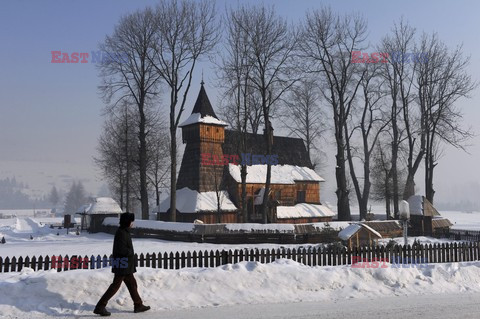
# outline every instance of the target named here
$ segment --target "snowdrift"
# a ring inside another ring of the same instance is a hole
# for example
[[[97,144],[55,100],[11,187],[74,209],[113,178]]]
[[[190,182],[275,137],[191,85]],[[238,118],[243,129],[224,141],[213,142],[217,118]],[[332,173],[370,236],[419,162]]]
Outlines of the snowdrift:
[[[347,266],[327,267],[308,267],[289,260],[282,259],[270,264],[262,264],[254,262],[245,262],[207,269],[199,268],[187,268],[179,270],[159,270],[141,267],[136,275],[141,295],[145,303],[153,306],[153,311],[194,307],[260,303],[274,303],[336,300],[348,298],[370,298],[400,295],[475,292],[480,292],[480,262],[440,264],[430,265],[426,268],[399,268],[355,269]],[[0,316],[5,315],[25,317],[28,312],[28,317],[46,315],[89,315],[97,301],[110,283],[113,275],[108,268],[100,270],[79,270],[58,273],[54,271],[44,271],[34,272],[28,268],[19,273],[8,273],[0,274]],[[133,305],[126,288],[123,285],[118,294],[110,302],[107,308],[115,312],[132,311]]]

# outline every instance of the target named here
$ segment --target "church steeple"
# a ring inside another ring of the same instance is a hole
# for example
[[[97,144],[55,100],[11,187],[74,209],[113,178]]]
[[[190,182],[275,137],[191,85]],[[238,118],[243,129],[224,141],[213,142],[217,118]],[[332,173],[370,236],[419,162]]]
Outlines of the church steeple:
[[[204,87],[204,83],[202,78],[200,91],[193,109],[192,114],[197,113],[201,114],[201,117],[210,116],[215,117],[213,118],[219,119],[216,115],[210,102]]]
[[[220,120],[216,115],[210,102],[204,87],[204,83],[202,78],[200,90],[191,114],[181,125],[183,143],[186,144],[177,182],[177,190],[185,187],[202,192],[214,191],[217,190],[223,178],[223,153],[222,146],[224,142],[225,134],[225,128],[228,124]]]

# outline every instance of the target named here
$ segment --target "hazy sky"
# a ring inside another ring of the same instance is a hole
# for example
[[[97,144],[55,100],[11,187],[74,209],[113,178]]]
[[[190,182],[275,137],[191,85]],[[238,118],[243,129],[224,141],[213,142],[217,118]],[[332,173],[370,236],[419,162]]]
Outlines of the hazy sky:
[[[95,194],[102,182],[93,164],[95,150],[103,119],[100,115],[103,105],[97,90],[99,79],[95,64],[51,64],[51,51],[76,52],[93,52],[106,34],[110,34],[121,16],[138,8],[154,5],[156,1],[94,0],[74,1],[0,1],[0,178],[14,176],[28,184],[39,193],[48,192],[52,184],[66,188],[72,178],[83,180],[90,191]],[[275,5],[279,13],[295,22],[303,18],[305,12],[322,4],[330,4],[335,11],[361,13],[367,18],[369,25],[369,41],[374,44],[391,29],[393,22],[403,17],[421,32],[437,32],[442,40],[452,47],[462,43],[465,54],[471,56],[471,73],[476,81],[480,77],[480,21],[478,17],[480,1],[338,1],[264,1]],[[480,136],[471,141],[470,156],[460,151],[448,149],[444,158],[437,167],[435,184],[438,191],[435,199],[449,198],[457,193],[465,194],[466,185],[479,185],[480,175]],[[201,68],[205,74],[206,88],[213,105],[217,108],[218,93],[215,88],[214,67],[205,62],[197,70],[190,98],[195,100],[199,87]],[[479,90],[475,90],[470,100],[459,101],[466,116],[466,123],[480,134]],[[322,197],[330,198],[335,185],[331,167],[327,167],[326,177],[328,194],[322,193]],[[237,1],[217,1],[220,12]],[[190,114],[192,106],[192,100],[185,111]],[[422,176],[418,175],[417,182],[421,183]],[[333,159],[333,153],[329,158],[330,163]]]

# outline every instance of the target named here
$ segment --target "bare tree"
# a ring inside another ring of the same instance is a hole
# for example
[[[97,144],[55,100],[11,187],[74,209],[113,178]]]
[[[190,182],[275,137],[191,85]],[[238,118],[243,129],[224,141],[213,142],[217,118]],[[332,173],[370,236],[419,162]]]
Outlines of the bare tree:
[[[121,101],[127,101],[136,107],[139,116],[138,127],[138,144],[140,191],[141,210],[143,219],[149,219],[149,202],[147,174],[147,118],[145,114],[145,109],[148,102],[155,98],[158,93],[159,85],[159,77],[154,68],[152,63],[148,57],[155,40],[155,18],[153,12],[148,8],[142,11],[137,11],[122,18],[111,36],[106,37],[104,43],[100,45],[101,50],[110,57],[106,63],[99,64],[100,74],[103,79],[100,89],[106,102],[110,104],[112,111]]]
[[[330,106],[333,114],[336,148],[336,169],[338,220],[350,220],[349,193],[347,182],[345,147],[345,126],[355,99],[363,75],[359,69],[358,64],[352,63],[352,51],[360,50],[366,36],[367,25],[362,17],[350,15],[342,16],[334,13],[328,8],[323,8],[307,14],[306,22],[302,25],[302,35],[300,43],[301,58],[309,62],[307,68],[308,72],[316,74],[319,78],[323,97]]]
[[[477,83],[473,82],[467,71],[469,64],[469,58],[465,58],[462,53],[462,48],[458,47],[451,52],[446,45],[439,40],[436,34],[430,36],[423,34],[419,49],[425,54],[425,58],[419,66],[418,72],[417,83],[420,104],[423,112],[423,125],[425,140],[425,194],[427,199],[433,203],[435,191],[433,187],[434,170],[441,155],[442,144],[447,144],[465,151],[465,142],[474,135],[471,130],[464,128],[461,123],[463,118],[461,111],[456,106],[456,101],[461,98],[468,97],[470,92],[477,87]]]
[[[391,137],[385,140],[379,139],[376,146],[375,151],[372,155],[372,165],[371,169],[372,183],[371,197],[373,200],[384,201],[386,208],[386,218],[389,219],[395,218],[392,213],[393,191],[394,191],[391,166],[392,164],[391,156],[392,156],[390,139]],[[398,169],[398,176],[399,184],[403,185],[405,183],[406,175],[405,169]]]
[[[383,75],[385,79],[391,105],[390,109],[391,131],[391,145],[392,157],[391,174],[393,186],[393,206],[395,218],[398,218],[400,193],[400,183],[398,177],[399,164],[398,160],[400,156],[401,144],[407,140],[407,176],[405,187],[403,194],[403,199],[408,199],[414,192],[414,177],[423,156],[423,139],[421,135],[422,131],[420,127],[421,120],[416,117],[422,112],[415,112],[416,106],[413,102],[415,98],[413,87],[415,70],[417,64],[414,59],[411,60],[406,58],[414,49],[414,41],[415,29],[410,26],[402,20],[399,24],[395,24],[391,35],[388,35],[383,38],[379,49],[383,53],[388,55],[387,63],[383,64]],[[402,131],[405,135],[402,138]]]
[[[148,173],[147,175],[150,182],[154,189],[155,201],[157,208],[160,204],[161,189],[169,187],[166,182],[169,176],[170,160],[170,145],[168,137],[163,128],[164,126],[161,121],[155,121],[155,125],[152,125],[148,141],[149,148],[148,149]]]
[[[171,153],[170,164],[170,200],[171,220],[176,221],[177,141],[177,130],[181,116],[184,110],[195,67],[199,59],[211,52],[217,42],[219,34],[219,27],[215,17],[215,7],[214,2],[205,0],[200,1],[186,0],[161,0],[155,10],[155,43],[151,45],[153,52],[149,60],[154,66],[157,75],[163,79],[169,89],[169,98],[168,102],[170,134],[170,149]]]
[[[320,137],[326,129],[325,113],[320,106],[320,94],[318,85],[313,78],[305,78],[296,83],[287,96],[282,112],[285,126],[291,135],[294,135],[302,139],[305,143],[309,159],[312,159],[312,153],[320,150],[317,146]]]
[[[249,81],[260,98],[265,128],[264,132],[267,148],[266,152],[269,156],[272,152],[273,136],[273,129],[271,123],[271,117],[273,110],[283,95],[296,81],[292,68],[294,51],[297,37],[295,32],[291,31],[285,19],[277,15],[274,9],[263,6],[243,6],[231,11],[230,15],[234,17],[240,28],[245,32],[249,57],[247,65],[252,66]],[[271,175],[271,164],[268,162],[265,186],[265,194],[269,194]],[[262,207],[263,222],[268,223],[267,218],[270,214],[267,211],[268,196],[264,196]]]
[[[255,92],[250,83],[250,79],[252,68],[250,61],[251,57],[248,35],[235,11],[227,11],[225,24],[228,32],[224,44],[225,49],[219,67],[219,77],[221,84],[225,91],[224,95],[225,99],[225,107],[222,111],[223,116],[234,130],[240,132],[239,139],[236,144],[237,146],[237,153],[247,153],[247,135],[249,123],[252,132],[256,134],[258,130],[258,124],[261,120],[261,109],[258,102],[252,96]],[[241,163],[241,183],[242,187],[241,200],[241,207],[239,219],[244,222],[248,221],[247,211],[246,188],[247,164]]]
[[[137,113],[129,107],[128,103],[124,101],[121,108],[117,107],[116,112],[107,113],[107,118],[104,124],[103,131],[99,139],[97,150],[99,155],[93,159],[107,181],[110,189],[119,203],[122,210],[131,211],[133,207],[133,202],[138,184],[135,180],[138,180],[138,154]]]
[[[365,68],[364,75],[361,81],[361,94],[362,99],[358,101],[358,106],[353,110],[350,123],[345,124],[346,148],[350,174],[357,198],[359,206],[360,220],[366,219],[371,186],[371,162],[372,154],[375,148],[380,135],[390,123],[390,119],[386,116],[384,108],[384,92],[382,92],[383,80],[380,74],[380,69],[379,64],[365,64]],[[363,185],[361,186],[356,172],[354,160],[356,157],[360,160],[363,173]],[[383,154],[379,154],[381,159],[385,156]],[[358,141],[359,146],[354,142]]]

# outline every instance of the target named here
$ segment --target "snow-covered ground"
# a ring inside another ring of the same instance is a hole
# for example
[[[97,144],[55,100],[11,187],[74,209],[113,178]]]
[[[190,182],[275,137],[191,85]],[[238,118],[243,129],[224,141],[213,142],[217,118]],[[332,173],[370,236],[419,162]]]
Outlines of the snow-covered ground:
[[[74,254],[85,255],[110,255],[112,248],[113,236],[105,233],[89,234],[84,232],[77,236],[74,229],[70,230],[68,235],[66,229],[51,229],[46,225],[53,224],[58,224],[62,222],[62,218],[36,218],[26,217],[24,218],[0,219],[0,238],[4,236],[7,242],[5,245],[0,245],[0,256],[5,257],[21,256],[70,255]],[[238,245],[190,243],[149,239],[134,238],[134,244],[136,253],[149,253],[203,250],[213,250],[247,248],[269,249],[281,247],[299,247],[299,245],[251,244]],[[442,212],[442,216],[449,218],[451,222],[455,224],[454,228],[475,230],[480,228],[480,213],[448,212]],[[409,237],[410,245],[416,239],[423,243],[438,243],[447,242],[447,240],[424,237]],[[403,238],[395,238],[399,244],[403,244]],[[379,241],[386,244],[391,239],[383,239]],[[246,225],[239,224],[243,230]],[[304,247],[317,246],[305,244]],[[248,224],[250,229],[253,224]],[[285,225],[286,228],[292,225]]]
[[[165,317],[162,313],[169,310],[237,305],[308,302],[342,302],[349,299],[365,300],[365,303],[372,304],[372,300],[390,296],[408,296],[440,294],[480,293],[480,262],[439,264],[430,265],[426,268],[395,268],[359,269],[346,266],[326,267],[308,267],[289,260],[282,259],[270,264],[262,264],[254,262],[245,262],[207,269],[197,268],[188,268],[180,270],[164,270],[141,268],[136,275],[140,293],[145,303],[153,307],[150,314],[156,317]],[[42,271],[34,272],[30,269],[26,269],[19,273],[0,273],[0,316],[27,318],[47,316],[75,316],[90,315],[94,306],[113,278],[109,269],[93,270],[79,270],[58,273],[54,271]],[[115,313],[131,312],[133,305],[126,288],[122,287],[118,294],[109,302],[108,309]],[[355,308],[351,308],[348,312],[355,317]],[[376,317],[381,314],[378,310],[370,315]],[[310,318],[303,315],[296,318]]]
[[[91,234],[84,232],[77,236],[71,228],[68,235],[66,229],[51,229],[47,225],[53,223],[60,223],[62,219],[58,218],[43,218],[39,219],[27,218],[19,218],[17,219],[0,219],[0,239],[4,236],[6,240],[6,244],[0,245],[0,256],[5,257],[33,256],[60,255],[98,255],[111,254],[113,242],[113,235],[104,233]],[[231,245],[225,244],[191,243],[142,238],[133,238],[135,253],[158,253],[182,251],[197,251],[248,248],[269,249],[281,247],[300,247],[296,245],[256,244]],[[317,245],[302,245],[305,247]],[[29,239],[31,235],[34,239]]]
[[[480,212],[472,212],[450,211],[440,211],[441,216],[449,219],[453,224],[452,229],[476,230],[480,230]]]
[[[425,305],[445,306],[441,301],[448,294],[465,296],[469,294],[480,297],[480,262],[441,264],[430,265],[426,268],[353,269],[347,266],[327,267],[308,267],[289,260],[282,259],[270,264],[247,262],[213,268],[186,268],[179,270],[138,269],[137,278],[140,292],[146,303],[153,307],[152,311],[141,316],[147,318],[225,318],[219,314],[247,309],[242,318],[315,318],[340,318],[350,315],[360,318],[372,317],[379,314],[396,313],[401,309],[411,309],[393,306],[382,311],[381,302],[371,300],[384,300],[397,296],[392,302],[396,303],[403,298],[412,305],[431,293],[439,297],[423,301]],[[54,271],[33,271],[27,268],[19,273],[0,273],[0,318],[28,318],[92,316],[92,308],[111,281],[112,275],[109,269],[71,271],[58,273]],[[46,225],[61,222],[62,218],[26,218],[0,219],[0,237],[5,236],[7,243],[0,246],[0,256],[26,256],[78,254],[83,255],[111,254],[113,236],[105,233],[94,234],[82,233],[77,236],[74,230],[67,234],[65,229],[51,229]],[[281,245],[223,245],[173,242],[151,239],[135,239],[134,244],[137,253],[248,248],[275,248]],[[109,309],[121,318],[128,318],[131,314],[132,304],[126,288],[122,287],[120,291],[110,302]],[[480,222],[476,220],[477,213],[447,212],[441,214],[463,229],[480,229]],[[416,314],[425,314],[424,318],[452,318],[444,311],[427,312],[419,305]],[[473,306],[472,302],[465,308],[457,307],[464,318],[478,318],[469,316]],[[421,243],[432,243],[445,241],[426,237],[416,237]],[[355,314],[356,304],[362,304],[360,317]],[[466,302],[465,298],[451,297],[455,300]],[[403,243],[403,238],[396,238],[396,242]],[[262,314],[271,306],[274,310]],[[340,307],[353,307],[347,311]],[[416,238],[409,238],[410,244]],[[290,248],[296,245],[283,245]],[[282,307],[289,310],[281,311]]]

